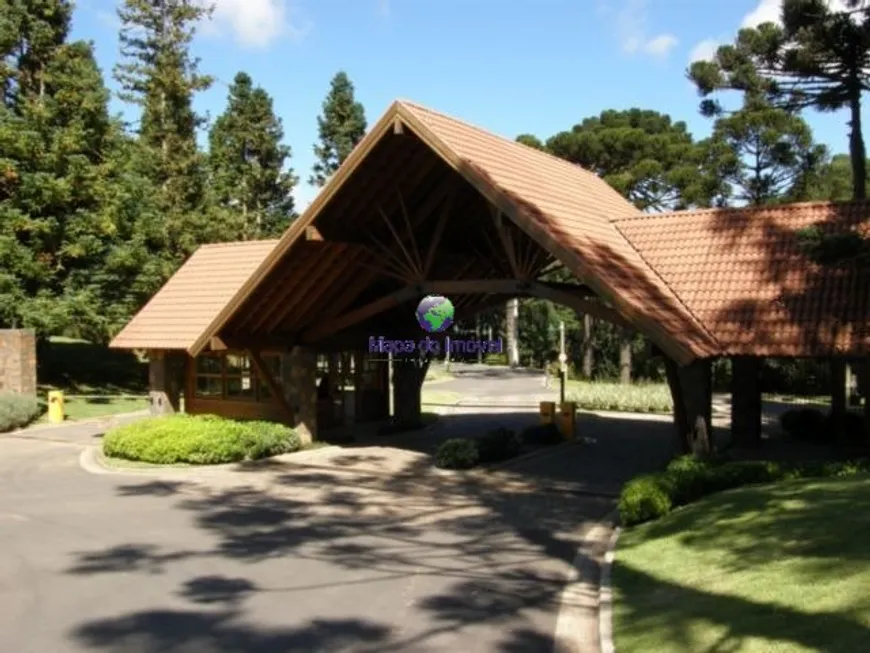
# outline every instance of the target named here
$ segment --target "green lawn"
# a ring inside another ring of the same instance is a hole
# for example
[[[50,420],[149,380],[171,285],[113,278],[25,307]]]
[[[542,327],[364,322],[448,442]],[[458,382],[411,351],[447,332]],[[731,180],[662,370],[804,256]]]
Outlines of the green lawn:
[[[450,391],[432,390],[428,389],[424,386],[422,390],[422,404],[425,406],[453,406],[457,404],[462,397],[459,393]]]
[[[626,531],[619,540],[613,573],[615,650],[621,653],[854,653],[868,649],[870,638],[870,548],[866,542],[870,527],[870,477],[793,481],[770,486],[748,487],[716,495],[679,510],[659,520]]]
[[[147,409],[149,405],[148,397],[143,395],[89,395],[85,396],[65,395],[64,402],[66,421],[80,420],[138,411]],[[44,423],[48,422],[48,415],[46,411],[37,422]],[[48,410],[45,404],[45,394],[39,398],[44,411]]]

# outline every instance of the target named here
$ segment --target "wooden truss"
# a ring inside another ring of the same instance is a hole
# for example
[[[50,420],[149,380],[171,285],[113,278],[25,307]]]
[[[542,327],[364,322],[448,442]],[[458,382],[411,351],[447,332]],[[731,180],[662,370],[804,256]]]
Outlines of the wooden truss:
[[[428,281],[411,284],[401,289],[333,319],[320,321],[302,333],[302,340],[309,342],[316,341],[358,324],[378,314],[418,297],[428,294],[532,296],[552,301],[622,326],[628,326],[628,322],[616,311],[593,297],[592,291],[585,286],[518,279],[483,279],[479,280],[462,280]]]

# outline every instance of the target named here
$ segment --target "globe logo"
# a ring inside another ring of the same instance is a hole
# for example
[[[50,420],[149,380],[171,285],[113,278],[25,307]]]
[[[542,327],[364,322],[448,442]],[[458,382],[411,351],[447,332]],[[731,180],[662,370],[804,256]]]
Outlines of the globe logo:
[[[438,295],[430,295],[423,298],[418,305],[416,311],[416,318],[421,328],[425,331],[431,333],[439,333],[446,330],[452,326],[454,319],[454,307],[452,303],[448,298]]]

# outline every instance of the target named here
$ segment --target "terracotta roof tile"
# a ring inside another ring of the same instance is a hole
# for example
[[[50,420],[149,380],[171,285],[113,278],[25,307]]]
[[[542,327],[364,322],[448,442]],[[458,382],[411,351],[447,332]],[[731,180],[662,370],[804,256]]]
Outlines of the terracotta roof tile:
[[[754,208],[678,212],[667,214],[643,214],[617,221],[618,228],[716,338],[724,354],[776,356],[822,356],[840,353],[860,354],[870,352],[870,273],[813,264],[799,249],[797,230],[820,223],[827,233],[841,233],[858,228],[870,215],[870,203],[833,203],[823,202]]]
[[[110,347],[128,349],[168,349],[187,350],[210,325],[218,314],[274,248],[278,240],[263,240],[203,245],[194,253],[111,342]]]
[[[685,345],[697,356],[706,356],[716,353],[716,343],[671,289],[637,252],[613,223],[618,220],[643,215],[640,211],[596,175],[574,164],[410,102],[402,101],[402,105],[455,154],[518,205],[527,216],[572,254],[571,260],[561,261],[573,272],[588,282],[598,279],[610,295],[608,299],[623,312],[642,316],[651,324],[664,329],[672,339]]]

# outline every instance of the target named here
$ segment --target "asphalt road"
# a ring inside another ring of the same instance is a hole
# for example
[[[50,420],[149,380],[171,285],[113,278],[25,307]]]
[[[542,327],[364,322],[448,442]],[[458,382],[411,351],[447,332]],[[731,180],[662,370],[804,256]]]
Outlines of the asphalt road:
[[[93,475],[79,468],[78,455],[91,436],[83,432],[67,445],[44,439],[0,436],[0,651],[20,653],[69,653],[110,651],[119,653],[436,652],[551,653],[560,597],[585,529],[612,507],[607,499],[563,493],[532,493],[504,488],[487,489],[430,481],[421,483],[412,469],[396,476],[360,470],[303,469],[271,473],[282,487],[280,492],[245,488],[244,474],[206,488],[139,476]]]

